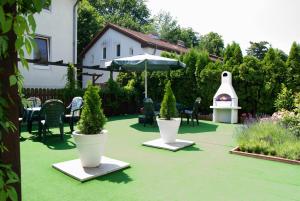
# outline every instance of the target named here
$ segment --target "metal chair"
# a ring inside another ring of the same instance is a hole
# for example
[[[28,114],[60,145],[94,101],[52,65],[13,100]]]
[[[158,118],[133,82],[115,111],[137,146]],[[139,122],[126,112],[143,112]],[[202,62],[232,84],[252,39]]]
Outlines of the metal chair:
[[[29,97],[28,99],[27,97],[28,107],[41,107],[41,99],[37,97]]]
[[[145,98],[143,102],[143,115],[139,115],[139,123],[143,123],[144,127],[146,124],[146,123],[150,123],[152,125],[154,123],[155,119],[154,105],[152,99],[150,98]]]
[[[39,116],[39,129],[38,133],[40,138],[41,138],[43,134],[43,139],[45,139],[45,136],[48,129],[49,132],[49,128],[55,127],[59,127],[60,131],[60,138],[63,139],[64,130],[63,119],[65,108],[63,102],[59,100],[51,99],[53,100],[47,100],[43,105],[40,111]]]
[[[26,118],[25,118],[27,121],[27,129],[30,134],[32,130],[32,123],[35,121],[39,121],[39,109],[36,109],[41,107],[41,99],[37,97],[30,97],[28,98],[27,99],[27,103],[25,107],[28,109],[32,108],[31,109],[30,111],[26,110]],[[34,108],[36,110],[33,110]]]
[[[74,130],[74,124],[78,121],[79,121],[82,108],[83,104],[83,100],[82,97],[74,97],[72,100],[72,101],[68,107],[67,108],[70,112],[70,113],[65,115],[65,120],[69,122],[71,132],[75,131]]]
[[[186,109],[182,110],[180,114],[181,114],[181,123],[183,118],[187,118],[187,124],[189,124],[189,119],[191,119],[193,127],[194,125],[194,119],[196,119],[197,123],[198,126],[199,124],[198,116],[199,112],[199,111],[201,100],[201,99],[199,96],[195,101],[193,107],[193,109],[192,110]]]

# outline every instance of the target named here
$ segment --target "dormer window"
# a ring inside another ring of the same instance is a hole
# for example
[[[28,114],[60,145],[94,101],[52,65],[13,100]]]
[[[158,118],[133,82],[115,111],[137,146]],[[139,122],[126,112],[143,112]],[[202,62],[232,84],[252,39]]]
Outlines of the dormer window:
[[[121,48],[120,44],[118,44],[116,50],[116,55],[117,57],[121,56]]]

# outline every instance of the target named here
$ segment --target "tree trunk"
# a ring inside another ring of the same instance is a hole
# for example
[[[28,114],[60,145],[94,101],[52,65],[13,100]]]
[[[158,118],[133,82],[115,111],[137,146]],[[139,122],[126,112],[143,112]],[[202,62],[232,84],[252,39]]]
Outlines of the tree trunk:
[[[8,151],[3,152],[0,157],[1,161],[7,164],[12,164],[12,168],[14,172],[18,174],[19,178],[21,179],[20,156],[20,152],[19,133],[18,119],[20,99],[19,100],[17,85],[11,87],[9,81],[10,75],[15,75],[15,66],[17,69],[17,54],[15,48],[15,44],[16,36],[12,30],[5,34],[9,39],[8,50],[8,54],[6,58],[0,60],[0,96],[7,100],[8,105],[6,109],[5,109],[8,120],[12,122],[16,127],[16,131],[5,132],[5,130],[1,130],[2,136],[2,140]],[[6,5],[4,8],[5,12],[16,13],[16,5],[10,6]],[[21,181],[13,186],[15,187],[18,194],[18,200],[21,201]]]

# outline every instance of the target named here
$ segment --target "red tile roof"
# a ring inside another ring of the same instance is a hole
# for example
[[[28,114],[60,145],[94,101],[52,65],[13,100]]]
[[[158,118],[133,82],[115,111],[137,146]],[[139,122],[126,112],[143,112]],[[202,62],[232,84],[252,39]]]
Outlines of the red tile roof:
[[[140,42],[142,47],[148,47],[157,48],[157,49],[171,52],[182,53],[186,53],[189,49],[178,45],[172,44],[168,42],[158,39],[153,38],[149,35],[139,32],[135,31],[125,28],[109,23],[104,28],[104,29],[99,32],[90,42],[83,50],[78,57],[82,58],[89,49],[97,42],[99,38],[101,38],[104,33],[110,28],[127,36],[139,42]]]

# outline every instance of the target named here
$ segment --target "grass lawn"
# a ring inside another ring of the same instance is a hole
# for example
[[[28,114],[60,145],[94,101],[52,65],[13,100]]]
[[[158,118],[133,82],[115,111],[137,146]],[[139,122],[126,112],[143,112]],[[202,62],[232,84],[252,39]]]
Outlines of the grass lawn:
[[[47,137],[44,144],[34,140],[30,134],[23,132],[22,136],[26,138],[21,144],[22,181],[23,201],[29,201],[167,201],[213,201],[218,200],[225,201],[279,201],[300,200],[300,166],[286,164],[234,155],[228,153],[235,145],[233,136],[235,125],[223,124],[216,124],[206,121],[201,121],[200,126],[182,125],[177,138],[196,141],[196,145],[176,152],[141,146],[143,142],[159,137],[158,128],[153,126],[145,126],[137,124],[137,116],[112,117],[106,125],[109,133],[105,156],[131,163],[131,167],[125,170],[114,173],[83,183],[67,176],[51,167],[51,164],[77,158],[77,151],[73,140],[70,135],[69,128],[65,126],[65,141],[60,141],[59,135]],[[52,131],[58,133],[58,129]]]

